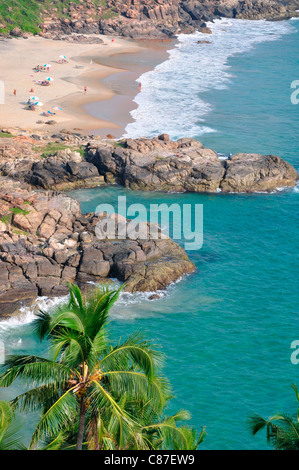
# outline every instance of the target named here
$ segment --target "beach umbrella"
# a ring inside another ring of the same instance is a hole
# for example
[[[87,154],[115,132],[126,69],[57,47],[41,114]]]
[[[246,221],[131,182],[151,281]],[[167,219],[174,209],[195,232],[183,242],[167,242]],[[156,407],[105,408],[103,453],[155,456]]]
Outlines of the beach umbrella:
[[[51,108],[56,111],[62,110],[62,108],[57,106]]]
[[[43,103],[39,102],[35,102],[34,105],[37,106],[43,106]]]
[[[31,96],[33,97],[30,97],[30,100],[38,102],[39,100],[39,98],[35,96]]]
[[[55,80],[54,79],[50,77],[48,77],[44,80],[51,82]]]
[[[60,55],[59,58],[62,59],[66,59],[66,56],[64,55]]]
[[[53,66],[50,64],[46,64],[42,67],[49,68]]]

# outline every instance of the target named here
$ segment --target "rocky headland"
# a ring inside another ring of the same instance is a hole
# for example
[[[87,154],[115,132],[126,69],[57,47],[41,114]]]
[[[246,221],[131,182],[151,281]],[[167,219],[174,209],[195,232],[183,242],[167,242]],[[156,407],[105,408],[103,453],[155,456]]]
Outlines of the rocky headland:
[[[17,311],[21,305],[29,305],[39,296],[59,296],[67,294],[67,282],[76,282],[84,289],[90,281],[99,282],[106,282],[108,278],[116,278],[126,283],[126,291],[132,292],[161,290],[187,273],[193,272],[195,268],[182,248],[160,232],[159,240],[144,239],[131,239],[129,235],[127,239],[100,239],[96,233],[97,224],[104,219],[107,224],[110,217],[115,222],[117,235],[118,223],[127,224],[126,220],[120,220],[116,214],[109,216],[105,214],[82,214],[79,203],[66,195],[51,191],[43,192],[29,191],[17,183],[2,177],[0,184],[0,316],[9,315]]]
[[[127,239],[118,239],[117,234],[119,224],[126,225],[130,222],[115,214],[82,214],[79,203],[66,195],[60,190],[118,183],[133,189],[162,191],[225,192],[239,192],[270,191],[283,186],[294,186],[298,178],[296,170],[280,157],[270,155],[246,154],[236,154],[222,161],[213,150],[207,149],[199,142],[189,138],[172,142],[166,134],[153,139],[100,140],[96,137],[84,136],[77,133],[63,132],[51,136],[47,134],[14,136],[8,132],[1,136],[0,148],[0,315],[10,315],[19,309],[21,305],[32,303],[37,296],[58,296],[67,293],[67,282],[76,282],[84,288],[90,281],[99,282],[115,277],[126,284],[126,290],[130,292],[146,291],[150,292],[164,289],[187,273],[192,273],[195,268],[183,249],[160,231],[158,239],[152,240],[150,236],[150,226],[145,223],[147,236],[141,239],[132,237],[127,233]],[[98,236],[97,224],[110,221],[116,229],[114,238],[104,239]]]
[[[63,132],[51,135],[33,135],[29,137],[22,136],[18,138],[1,139],[0,150],[0,174],[25,184],[31,189],[60,190],[94,187],[101,185],[116,183],[135,190],[147,190],[167,192],[245,192],[274,191],[278,188],[295,185],[298,178],[297,171],[287,162],[278,156],[242,153],[232,155],[225,159],[220,159],[215,151],[204,147],[200,142],[191,138],[183,138],[173,142],[166,133],[154,138],[125,139],[117,141],[108,139],[102,140],[96,137],[83,136],[77,133]]]
[[[153,139],[126,139],[115,144],[110,142],[100,144],[95,148],[87,147],[87,153],[86,160],[96,166],[100,174],[104,176],[106,182],[115,181],[120,184],[131,189],[151,190],[169,192],[244,192],[273,191],[279,187],[294,186],[298,177],[296,170],[288,163],[278,156],[240,153],[230,156],[226,160],[220,159],[215,151],[206,148],[199,142],[191,138],[184,138],[177,141],[172,141],[165,134]]]
[[[100,32],[104,34],[114,34],[134,38],[168,38],[180,33],[192,33],[197,30],[207,33],[211,32],[207,27],[206,23],[222,17],[231,18],[256,20],[258,19],[279,20],[297,16],[299,1],[259,0],[150,0],[126,0],[121,2],[117,0],[111,0],[109,4],[116,15],[109,18],[100,20]]]
[[[209,33],[206,23],[222,17],[244,19],[262,19],[277,20],[286,19],[298,15],[299,1],[295,0],[155,0],[111,0],[103,1],[81,0],[77,3],[57,0],[51,4],[44,6],[41,1],[37,2],[33,12],[36,17],[35,23],[26,31],[14,23],[13,7],[8,7],[7,14],[0,19],[0,31],[9,32],[14,37],[27,37],[31,34],[30,29],[47,38],[65,39],[65,35],[81,35],[82,42],[85,35],[98,33],[128,37],[136,39],[166,39],[180,33],[191,33],[197,30]]]

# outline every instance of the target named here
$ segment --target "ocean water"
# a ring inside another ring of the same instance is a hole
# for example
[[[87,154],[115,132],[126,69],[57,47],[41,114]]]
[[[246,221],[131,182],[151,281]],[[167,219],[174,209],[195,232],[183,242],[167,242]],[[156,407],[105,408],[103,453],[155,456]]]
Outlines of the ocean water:
[[[113,310],[111,326],[114,338],[124,337],[139,328],[158,345],[166,355],[165,373],[172,382],[175,396],[167,413],[171,413],[179,408],[187,408],[192,414],[191,424],[197,427],[206,426],[208,435],[202,449],[267,449],[264,435],[252,437],[248,429],[248,418],[254,411],[266,417],[283,410],[293,414],[296,410],[296,400],[290,384],[299,382],[299,366],[291,364],[291,341],[298,339],[298,188],[285,188],[271,194],[167,194],[129,191],[112,185],[112,187],[73,191],[72,195],[80,201],[83,211],[93,211],[100,203],[108,201],[117,207],[117,197],[126,195],[128,203],[143,203],[148,209],[151,203],[204,204],[204,242],[201,250],[187,252],[197,268],[195,273],[170,286],[158,301],[150,301],[147,294],[130,295],[125,293]],[[299,79],[298,58],[299,21],[273,23],[224,20],[212,24],[213,36],[203,36],[212,44],[197,44],[202,35],[181,36],[179,44],[171,53],[169,60],[141,78],[144,90],[136,98],[139,107],[134,112],[135,121],[127,126],[126,134],[132,136],[149,136],[166,131],[174,138],[192,136],[221,153],[241,151],[255,151],[280,155],[299,168],[297,135],[299,131],[299,107],[291,104],[291,81]],[[37,343],[31,332],[32,309],[22,309],[22,317],[0,323],[0,339],[4,340],[8,352],[46,353],[46,345]],[[25,416],[27,439],[36,416]],[[8,398],[19,391],[16,384],[13,390],[0,393]],[[42,306],[51,305],[58,300],[39,299]]]

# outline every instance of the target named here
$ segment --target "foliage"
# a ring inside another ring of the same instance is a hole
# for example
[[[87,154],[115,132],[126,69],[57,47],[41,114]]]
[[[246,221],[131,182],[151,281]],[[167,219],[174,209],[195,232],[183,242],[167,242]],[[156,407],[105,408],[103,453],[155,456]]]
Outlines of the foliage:
[[[267,442],[273,446],[277,450],[299,450],[299,407],[295,417],[284,413],[275,415],[267,419],[265,419],[258,415],[255,415],[250,418],[249,424],[253,435],[254,435],[266,428],[266,434]],[[298,403],[299,403],[299,395],[296,385],[291,385],[295,392]]]
[[[56,155],[57,152],[63,150],[69,149],[75,152],[79,152],[82,157],[85,157],[86,153],[86,150],[84,146],[82,146],[78,148],[68,145],[58,143],[54,143],[50,142],[45,146],[37,146],[33,147],[33,149],[36,153],[40,154],[41,158],[46,158],[50,156]]]
[[[0,29],[0,33],[8,33],[16,27],[20,28],[22,31],[36,34],[41,31],[40,26],[43,20],[44,16],[50,16],[53,8],[55,8],[55,14],[59,18],[70,17],[68,13],[65,13],[64,9],[69,6],[65,0],[58,0],[54,2],[51,0],[5,0],[4,2],[0,2],[0,23],[4,26]],[[107,6],[107,0],[90,0],[96,7],[100,6],[104,9],[102,17],[108,19],[116,14]],[[74,0],[68,3],[81,4],[81,0]],[[48,15],[43,12],[48,10]]]
[[[0,401],[0,450],[24,450],[25,448],[20,441],[19,433],[20,429],[14,419],[13,411],[11,407],[8,403],[4,401]]]
[[[171,417],[164,416],[164,409],[171,397],[171,391],[169,383],[160,373],[163,357],[140,333],[134,333],[124,341],[111,346],[107,325],[109,311],[118,298],[120,291],[113,291],[108,288],[97,289],[91,296],[84,297],[77,285],[70,285],[70,296],[68,301],[51,312],[40,311],[34,323],[34,331],[40,340],[48,339],[50,346],[50,358],[31,356],[12,356],[7,360],[6,369],[0,378],[0,386],[9,387],[16,379],[26,386],[34,387],[12,400],[13,407],[22,411],[41,410],[41,419],[35,430],[29,448],[45,448],[110,449],[196,449],[205,437],[205,430],[198,434],[195,429],[185,425],[178,426],[179,422],[190,418],[189,413],[182,411]]]

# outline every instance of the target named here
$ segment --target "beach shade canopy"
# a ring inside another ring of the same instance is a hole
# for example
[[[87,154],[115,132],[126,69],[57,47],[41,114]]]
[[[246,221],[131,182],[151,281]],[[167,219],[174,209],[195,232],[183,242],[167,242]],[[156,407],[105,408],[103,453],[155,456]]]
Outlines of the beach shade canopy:
[[[53,66],[50,64],[45,64],[44,66],[45,68],[49,68]]]
[[[49,82],[53,82],[55,80],[53,78],[49,77],[48,76],[45,80]]]

